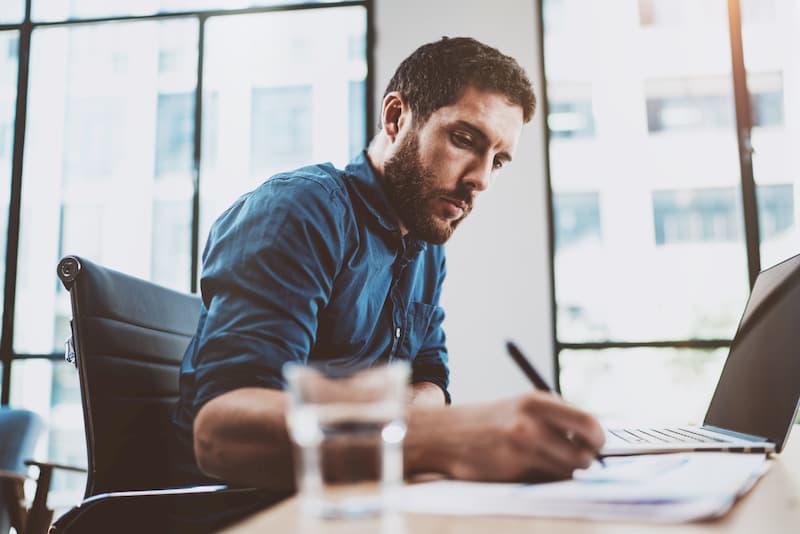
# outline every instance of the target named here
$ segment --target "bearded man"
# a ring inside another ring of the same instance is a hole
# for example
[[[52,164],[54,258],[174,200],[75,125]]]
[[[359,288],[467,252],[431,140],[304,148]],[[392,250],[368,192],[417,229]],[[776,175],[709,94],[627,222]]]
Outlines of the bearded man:
[[[212,478],[235,484],[291,490],[294,483],[291,446],[285,423],[286,398],[281,370],[284,362],[321,363],[331,367],[357,369],[404,359],[411,363],[413,390],[403,454],[406,472],[439,472],[454,478],[477,480],[520,480],[569,477],[575,468],[588,466],[605,439],[596,419],[549,394],[537,392],[484,404],[448,407],[448,358],[439,300],[445,275],[444,244],[506,164],[511,162],[522,128],[532,117],[536,101],[528,77],[515,60],[471,38],[445,38],[420,47],[399,66],[382,99],[380,130],[367,149],[341,171],[326,163],[275,175],[224,212],[212,228],[204,254],[201,284],[203,307],[195,337],[186,352],[181,377],[181,397],[175,420],[184,460],[178,466],[197,481]]]

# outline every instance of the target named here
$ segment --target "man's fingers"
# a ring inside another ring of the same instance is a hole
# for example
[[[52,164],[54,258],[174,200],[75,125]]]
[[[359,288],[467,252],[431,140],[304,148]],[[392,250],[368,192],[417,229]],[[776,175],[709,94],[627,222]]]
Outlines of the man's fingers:
[[[600,450],[605,443],[605,432],[595,417],[588,413],[573,407],[567,404],[557,396],[539,393],[527,397],[525,408],[532,416],[542,418],[552,427],[559,430],[564,436],[568,436],[574,443],[594,451]]]
[[[543,452],[558,468],[559,472],[567,472],[566,476],[570,476],[575,468],[585,468],[591,465],[594,455],[594,451],[589,449],[572,439],[559,428],[546,426],[543,430],[544,435],[542,440]]]

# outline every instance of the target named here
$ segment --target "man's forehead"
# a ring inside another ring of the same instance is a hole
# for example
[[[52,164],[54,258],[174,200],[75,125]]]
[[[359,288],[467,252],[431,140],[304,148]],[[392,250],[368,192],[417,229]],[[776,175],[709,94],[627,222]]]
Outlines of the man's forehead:
[[[466,88],[460,98],[453,104],[440,108],[433,113],[432,117],[437,116],[441,120],[456,125],[462,125],[481,131],[491,142],[502,141],[507,145],[509,150],[515,145],[524,123],[522,106],[511,101],[507,95],[496,91],[486,90],[471,86]]]

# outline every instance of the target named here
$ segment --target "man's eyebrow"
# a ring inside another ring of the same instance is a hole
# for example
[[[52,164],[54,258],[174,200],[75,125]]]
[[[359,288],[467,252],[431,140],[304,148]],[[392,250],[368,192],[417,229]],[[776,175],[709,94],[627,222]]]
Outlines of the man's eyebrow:
[[[457,126],[467,130],[473,135],[481,140],[484,144],[488,144],[489,139],[482,129],[475,125],[463,119],[455,122]],[[506,163],[510,162],[512,158],[511,154],[504,150],[497,153],[497,158],[498,158]]]

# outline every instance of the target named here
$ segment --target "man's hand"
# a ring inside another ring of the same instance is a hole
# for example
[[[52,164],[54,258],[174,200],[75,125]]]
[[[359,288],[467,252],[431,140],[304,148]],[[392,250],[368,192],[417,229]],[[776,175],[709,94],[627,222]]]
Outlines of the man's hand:
[[[568,478],[576,468],[588,467],[605,440],[603,429],[593,416],[568,405],[556,395],[540,392],[533,392],[519,397],[488,403],[439,409],[413,406],[404,448],[406,456],[406,469],[408,473],[431,471],[444,473],[456,479],[495,481],[547,480]]]

